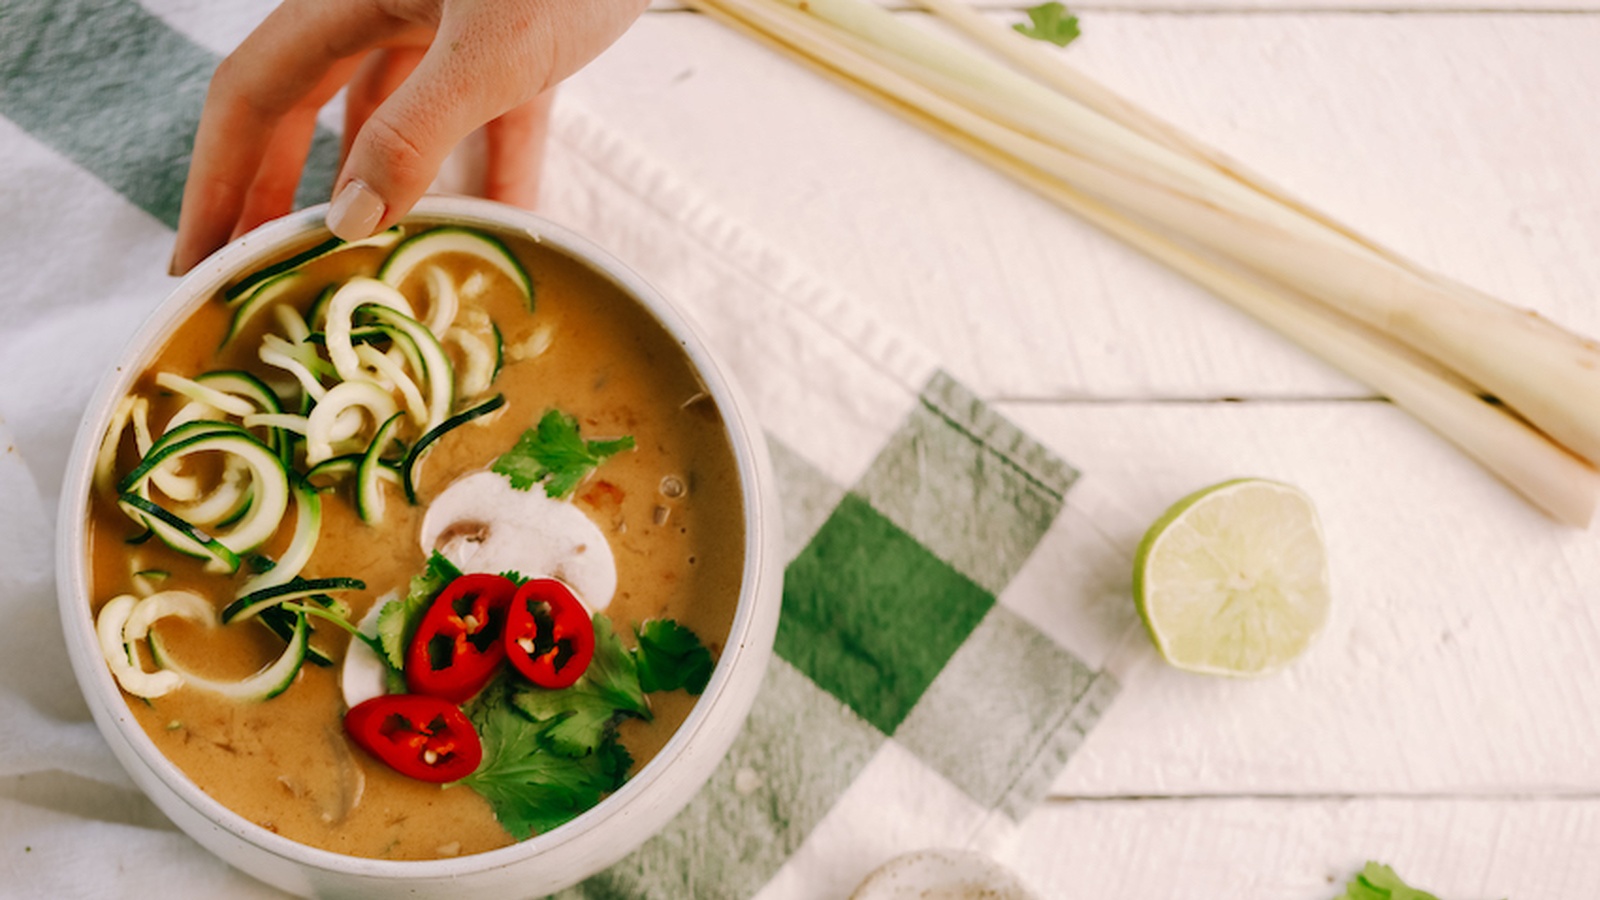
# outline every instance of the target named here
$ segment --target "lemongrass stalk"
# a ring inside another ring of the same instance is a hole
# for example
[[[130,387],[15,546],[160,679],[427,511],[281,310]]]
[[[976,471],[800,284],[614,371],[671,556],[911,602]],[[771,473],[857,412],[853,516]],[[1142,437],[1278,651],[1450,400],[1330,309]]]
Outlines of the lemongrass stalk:
[[[1441,274],[1425,268],[1299,200],[1241,162],[1205,144],[1112,91],[1068,65],[1043,45],[984,15],[961,0],[916,0],[919,4],[1036,81],[1155,142],[1209,166],[1225,177],[1231,178],[1420,277],[1429,280],[1465,302],[1502,307],[1504,302]],[[1552,326],[1552,335],[1571,340],[1572,334]]]
[[[885,52],[874,55],[884,64],[976,112],[1049,145],[1214,206],[1269,223],[1303,240],[1331,243],[1330,250],[1387,261],[1467,301],[1504,307],[1503,303],[1415,265],[1377,243],[1295,199],[1241,165],[1179,131],[1053,59],[1036,42],[985,18],[958,0],[916,0],[995,52],[1026,76],[908,24],[869,0],[734,0],[738,6],[786,5],[834,26],[840,36],[865,42]],[[1551,326],[1551,335],[1571,342],[1573,335]]]
[[[1212,247],[1342,309],[1431,356],[1483,386],[1589,461],[1600,463],[1600,348],[1542,319],[1422,271],[1321,216],[1243,182],[1226,182],[1248,190],[1255,201],[1267,201],[1271,212],[1257,217],[1258,203],[1232,207],[1212,185],[1204,193],[1191,192],[1140,167],[1127,167],[1119,160],[1089,156],[1109,171],[1097,174],[1059,159],[1054,169],[1072,184],[1179,229]],[[857,0],[775,0],[803,8],[923,67],[923,73],[909,72],[891,56],[884,64],[973,111],[982,111],[1027,137],[1032,132],[1056,147],[1077,148],[1060,129],[1015,118],[1043,105],[1028,103],[1018,109],[945,73],[976,72],[997,89],[1006,83],[991,73],[979,71],[968,54],[936,43],[873,4]],[[1068,130],[1090,120],[1074,116],[1058,120]],[[1208,162],[1213,157],[1186,140],[1189,152]]]
[[[1463,387],[1458,378],[1403,347],[1316,303],[1302,299],[1279,287],[1232,271],[1057,183],[1039,178],[1033,190],[1186,276],[1378,392],[1462,450],[1537,507],[1562,524],[1586,529],[1600,506],[1600,471],[1554,442],[1505,408],[1488,402]],[[1009,174],[1026,182],[1036,178],[1023,170]],[[1003,168],[1010,167],[1004,159],[991,162]]]
[[[870,54],[879,61],[984,115],[1065,151],[1225,208],[1235,209],[1310,238],[1337,241],[1353,251],[1370,252],[1366,247],[1272,200],[1250,186],[1218,172],[1212,164],[1129,127],[1069,95],[1051,89],[1007,67],[924,29],[914,27],[870,0],[733,0],[731,5],[757,14],[765,7],[785,6],[805,17],[834,27],[834,34],[867,44],[881,52]]]
[[[1542,318],[1508,306],[1501,300],[1424,268],[1289,195],[1243,165],[1150,114],[1061,62],[1037,42],[984,16],[960,0],[916,0],[920,4],[1036,80],[1133,131],[1204,164],[1363,247],[1425,283],[1419,290],[1429,295],[1428,302],[1460,301],[1495,312],[1487,313],[1496,324],[1509,320],[1517,331],[1530,330],[1568,345],[1565,351],[1557,345],[1545,349],[1553,353],[1575,353],[1585,371],[1594,362],[1594,345]],[[1588,430],[1577,433],[1564,430],[1570,442],[1584,448],[1585,456],[1596,462]],[[1375,324],[1389,317],[1368,314],[1362,318]],[[1441,291],[1448,296],[1440,299],[1434,291]],[[1563,379],[1572,371],[1563,366]],[[1424,345],[1432,339],[1420,337]]]
[[[1498,304],[1464,303],[1438,283],[1368,257],[1329,255],[1324,247],[1268,226],[1176,197],[1153,192],[1143,185],[1109,176],[1097,186],[1096,195],[1156,220],[1184,235],[1336,308],[1425,354],[1497,397],[1555,440],[1590,462],[1600,462],[1600,347],[1554,327],[1533,313]]]
[[[1267,222],[1306,241],[1331,243],[1330,251],[1381,256],[1386,252],[1342,227],[1233,171],[1197,143],[1105,91],[1076,84],[1078,92],[1092,94],[1088,99],[1061,89],[1072,83],[1048,85],[1056,90],[1041,90],[1041,85],[904,23],[875,4],[861,0],[724,0],[724,4],[768,29],[811,33],[810,51],[826,54],[828,42],[845,46],[945,100],[949,100],[1020,135],[1125,176],[1188,198],[1199,204]],[[967,16],[956,16],[959,25],[972,28],[972,20],[993,25],[964,6],[947,2],[927,4],[938,11],[966,10]],[[1080,166],[1074,179],[1100,177]],[[1003,36],[1034,43],[1010,31]]]
[[[1448,290],[1368,252],[1342,252],[1319,235],[1283,228],[1145,177],[1148,173],[1099,164],[1008,128],[929,86],[930,80],[949,90],[952,80],[898,67],[873,49],[882,47],[790,5],[794,0],[714,0],[716,5],[801,52],[815,57],[978,142],[991,146],[1104,202],[1157,223],[1308,294],[1331,303],[1373,327],[1393,335],[1489,391],[1563,445],[1591,462],[1600,460],[1600,349],[1520,310],[1497,304],[1461,304]],[[806,8],[854,9],[842,0],[808,0]],[[875,16],[866,14],[864,28],[883,29]]]
[[[1148,139],[1194,159],[1318,223],[1420,277],[1433,282],[1466,302],[1500,306],[1505,302],[1422,266],[1299,200],[1241,162],[1205,144],[1112,91],[1068,65],[1039,42],[1006,27],[959,0],[915,0],[921,5],[1030,77]],[[1570,340],[1572,334],[1557,328],[1560,335]]]
[[[1041,83],[1156,143],[1207,162],[1220,170],[1232,168],[1226,161],[1215,158],[1211,149],[1056,59],[1053,53],[1039,42],[993,20],[961,0],[914,0],[919,4],[1004,60]]]
[[[920,5],[1041,84],[1152,141],[1195,160],[1372,251],[1402,265],[1412,265],[1388,249],[1313,208],[1306,205],[1230,157],[1205,144],[1117,94],[1063,62],[1037,40],[1027,37],[984,15],[961,0],[916,0]]]
[[[906,59],[881,52],[882,46],[791,5],[789,0],[689,0],[689,5],[704,11],[715,10],[767,35],[791,51],[811,56],[850,79],[860,81],[982,143],[992,144],[1059,179],[1105,195],[1107,200],[1131,199],[1144,215],[1173,218],[1184,212],[1166,209],[1167,204],[1188,199],[1188,214],[1226,209],[1225,204],[1208,202],[1208,197],[1192,195],[1156,168],[1106,165],[1019,131],[973,108],[985,102],[975,90],[931,68],[905,65]],[[951,93],[959,94],[967,103],[952,98]]]
[[[1333,313],[1309,308],[1272,286],[1234,273],[1139,224],[1109,206],[1071,189],[1049,174],[915,106],[859,73],[871,69],[870,60],[852,59],[850,52],[816,53],[815,35],[770,28],[770,21],[730,10],[728,0],[690,0],[692,5],[731,26],[808,63],[861,94],[924,127],[1030,187],[1045,198],[1077,214],[1186,275],[1394,400],[1396,404],[1454,443],[1552,517],[1564,523],[1583,526],[1591,520],[1600,497],[1600,474],[1514,415],[1475,396],[1452,375],[1385,342]]]

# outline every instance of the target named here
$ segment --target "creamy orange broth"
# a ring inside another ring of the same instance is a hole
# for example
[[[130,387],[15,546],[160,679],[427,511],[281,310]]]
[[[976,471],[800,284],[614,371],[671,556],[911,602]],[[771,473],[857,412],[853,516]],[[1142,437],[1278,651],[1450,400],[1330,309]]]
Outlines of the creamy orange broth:
[[[527,241],[511,244],[536,283],[536,310],[531,316],[498,272],[481,302],[503,333],[509,357],[489,392],[507,396],[505,409],[446,434],[424,460],[416,508],[395,487],[386,485],[385,517],[377,527],[357,519],[347,488],[324,494],[322,537],[302,577],[355,576],[367,589],[343,594],[357,622],[385,593],[405,588],[425,563],[417,538],[426,502],[458,476],[486,468],[551,407],[576,415],[587,439],[633,435],[637,448],[610,458],[579,488],[574,501],[606,534],[616,559],[619,589],[605,613],[630,645],[633,622],[667,616],[689,626],[718,656],[731,622],[743,559],[739,487],[722,423],[674,340],[604,279],[572,259]],[[150,701],[128,695],[128,707],[156,745],[204,791],[242,816],[286,837],[335,852],[376,858],[419,859],[485,851],[511,842],[484,799],[465,786],[442,788],[400,776],[348,741],[338,675],[347,640],[342,631],[322,623],[312,641],[336,660],[332,668],[305,665],[294,685],[273,700],[242,704],[186,687]],[[197,561],[151,541],[135,546],[126,541],[140,530],[106,497],[95,498],[89,519],[95,609],[118,594],[135,592],[131,574],[149,568],[172,572],[161,588],[188,588],[212,599],[220,612],[248,575],[208,576]],[[255,351],[273,316],[264,312],[244,335],[216,354],[231,315],[220,298],[207,303],[178,330],[134,388],[151,401],[154,430],[184,402],[154,387],[154,373],[168,371],[190,376],[213,369],[245,369],[280,383],[284,374],[258,362]],[[175,659],[207,676],[241,678],[280,654],[283,642],[252,621],[210,629],[169,618],[155,624]],[[620,733],[639,770],[683,721],[694,701],[681,691],[651,696],[655,721],[626,720]],[[304,309],[326,283],[375,270],[387,251],[354,249],[313,262],[292,301]],[[538,329],[549,329],[549,347],[531,360],[510,357]],[[293,528],[293,511],[263,553],[276,557]],[[664,498],[659,485],[673,475],[690,488],[682,498]],[[132,438],[124,436],[118,476],[137,463]],[[419,275],[402,287],[425,318]],[[457,261],[450,263],[458,285],[469,272]]]

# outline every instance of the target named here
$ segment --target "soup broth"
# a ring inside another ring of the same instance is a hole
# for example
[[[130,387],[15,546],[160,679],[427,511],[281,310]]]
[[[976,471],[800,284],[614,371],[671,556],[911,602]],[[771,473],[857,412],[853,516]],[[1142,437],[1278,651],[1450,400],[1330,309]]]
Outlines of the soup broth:
[[[379,479],[383,514],[374,524],[361,520],[348,479],[322,491],[320,537],[301,578],[358,578],[365,586],[336,596],[350,622],[360,623],[387,600],[403,596],[430,559],[418,537],[430,502],[461,477],[487,470],[552,409],[576,418],[585,440],[631,436],[634,447],[608,457],[580,482],[569,500],[603,534],[615,563],[616,593],[602,611],[626,646],[635,644],[634,626],[652,619],[673,619],[697,635],[715,658],[730,628],[742,570],[741,495],[725,427],[676,341],[631,299],[585,264],[533,241],[507,239],[510,250],[533,279],[536,300],[531,311],[509,277],[466,254],[443,253],[397,285],[426,321],[441,275],[462,294],[457,318],[503,346],[501,368],[480,396],[504,395],[505,406],[448,431],[431,444],[415,472],[416,505],[410,504],[394,478]],[[267,700],[235,700],[185,684],[151,699],[127,694],[128,708],[158,748],[208,794],[246,819],[296,841],[338,853],[386,859],[420,859],[483,852],[514,841],[483,795],[465,786],[432,784],[403,776],[352,742],[342,723],[346,705],[340,681],[353,640],[339,627],[315,619],[311,645],[333,665],[303,665],[289,688]],[[147,400],[149,430],[158,436],[192,399],[156,381],[161,372],[193,378],[218,369],[249,371],[268,383],[292,411],[303,388],[260,357],[266,334],[284,334],[287,317],[266,308],[225,341],[237,307],[217,297],[193,311],[139,376],[130,393]],[[100,490],[90,509],[91,589],[97,613],[114,596],[183,589],[207,598],[220,614],[265,563],[248,558],[236,573],[223,574],[157,540],[130,543],[144,530],[117,502],[117,493]],[[247,678],[283,653],[284,639],[251,621],[207,626],[168,616],[151,625],[167,654],[198,675],[220,680]],[[309,317],[326,286],[377,272],[393,248],[350,246],[305,263],[275,302]],[[651,719],[623,717],[617,731],[637,770],[653,757],[687,715],[695,699],[681,689],[650,694]],[[141,453],[136,427],[114,433],[117,478],[137,467]],[[254,554],[275,561],[288,553],[297,518],[292,506],[279,529]],[[184,472],[211,486],[229,477],[220,464],[197,453]],[[459,347],[446,342],[459,378],[473,366]],[[456,401],[457,411],[477,401],[467,396]],[[415,427],[400,443],[417,443]]]

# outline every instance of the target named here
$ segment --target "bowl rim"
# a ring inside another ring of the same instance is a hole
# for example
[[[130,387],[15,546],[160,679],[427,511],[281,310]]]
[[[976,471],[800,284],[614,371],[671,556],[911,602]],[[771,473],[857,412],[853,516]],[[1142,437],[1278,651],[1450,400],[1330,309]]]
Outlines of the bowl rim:
[[[620,788],[559,828],[487,852],[430,860],[386,860],[348,855],[310,846],[272,832],[238,814],[203,791],[156,747],[127,709],[122,692],[102,660],[91,615],[84,547],[94,459],[115,405],[161,345],[192,310],[215,295],[229,279],[318,234],[325,235],[326,204],[303,209],[258,227],[205,259],[152,310],[96,386],[78,424],[61,489],[56,536],[58,601],[71,657],[101,664],[74,667],[80,690],[106,698],[110,723],[96,716],[98,728],[112,727],[162,785],[211,824],[244,842],[295,865],[341,875],[415,881],[446,880],[511,866],[552,852],[606,826],[675,775],[672,764],[687,753],[707,728],[742,661],[752,656],[764,664],[771,647],[779,596],[763,597],[763,567],[779,565],[776,512],[762,485],[770,477],[762,432],[747,411],[742,397],[686,317],[663,295],[622,260],[576,232],[529,210],[474,198],[430,195],[421,199],[403,221],[474,226],[529,239],[573,258],[632,298],[679,344],[706,390],[717,404],[741,484],[745,541],[739,595],[726,641],[710,680],[687,717],[656,755]],[[698,791],[722,757],[718,754],[690,795]],[[760,671],[739,675],[760,679]]]

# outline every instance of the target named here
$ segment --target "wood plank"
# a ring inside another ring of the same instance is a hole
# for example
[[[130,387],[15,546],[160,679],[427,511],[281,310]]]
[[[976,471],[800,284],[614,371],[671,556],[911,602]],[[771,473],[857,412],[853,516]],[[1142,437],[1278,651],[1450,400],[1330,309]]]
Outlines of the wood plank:
[[[1361,396],[1366,392],[1202,293],[909,127],[694,14],[665,13],[648,16],[566,91],[712,195],[714,200],[922,340],[985,395],[1016,398]],[[1588,98],[1600,79],[1600,16],[1138,15],[1104,11],[1085,20],[1085,37],[1065,54],[1078,67],[1157,113],[1236,155],[1291,190],[1408,255],[1591,335],[1600,333],[1600,308],[1589,301],[1600,285],[1600,185],[1589,161],[1600,156],[1600,113]]]
[[[1386,863],[1411,885],[1448,899],[1595,897],[1600,889],[1600,800],[1589,797],[1573,800],[1404,798],[1336,798],[1286,801],[1244,798],[1051,803],[1030,816],[1014,843],[999,845],[992,851],[1044,897],[1125,897],[1146,900],[1323,900],[1342,895],[1343,886],[1369,859]]]
[[[1385,403],[1250,403],[1232,404],[1006,404],[1002,411],[1081,468],[1098,493],[1119,499],[1127,515],[1101,517],[1114,545],[1129,559],[1142,531],[1166,506],[1195,489],[1232,477],[1260,476],[1297,484],[1317,503],[1327,537],[1335,602],[1329,623],[1312,650],[1285,671],[1266,678],[1240,681],[1190,675],[1163,664],[1147,641],[1138,639],[1122,693],[1053,787],[1062,797],[1260,793],[1593,793],[1600,788],[1593,748],[1600,745],[1600,637],[1593,590],[1600,581],[1600,548],[1590,535],[1550,524],[1448,446]],[[1025,573],[1035,581],[1057,579],[1065,596],[1104,572],[1084,562],[1043,557],[1031,563],[1060,569]],[[1130,594],[1125,592],[1124,621],[1135,623]],[[1095,583],[1080,587],[1104,596],[1107,586]]]

